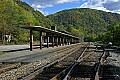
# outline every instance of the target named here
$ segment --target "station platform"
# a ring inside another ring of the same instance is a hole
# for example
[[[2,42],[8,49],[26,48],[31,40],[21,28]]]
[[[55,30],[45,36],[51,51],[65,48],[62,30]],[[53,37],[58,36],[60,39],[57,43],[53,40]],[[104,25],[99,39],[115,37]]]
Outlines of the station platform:
[[[44,53],[47,51],[50,51],[64,47],[71,46],[69,45],[60,46],[56,47],[57,46],[46,48],[48,47],[45,47],[41,49],[37,46],[33,47],[36,48],[32,51],[29,50],[29,45],[13,45],[9,46],[0,46],[0,51],[4,52],[5,54],[0,55],[0,62],[3,62],[7,60],[7,61],[11,59],[18,58],[20,58],[20,56],[22,61],[22,56],[24,58],[29,57],[27,56],[31,56],[35,57],[36,56],[37,58],[37,55],[41,56],[41,59],[43,56],[43,58],[50,55],[50,54],[45,55]],[[76,44],[71,44],[74,45]]]

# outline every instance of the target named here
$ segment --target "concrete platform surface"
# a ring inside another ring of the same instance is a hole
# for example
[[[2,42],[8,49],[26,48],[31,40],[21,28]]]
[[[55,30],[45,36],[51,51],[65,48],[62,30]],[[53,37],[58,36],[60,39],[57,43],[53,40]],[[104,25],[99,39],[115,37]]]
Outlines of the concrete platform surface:
[[[30,49],[26,50],[21,50],[10,52],[5,52],[5,54],[0,55],[0,62],[16,61],[25,61],[29,62],[37,60],[50,56],[52,53],[48,54],[43,54],[47,51],[50,51],[58,48],[59,50],[59,48],[68,46],[70,45],[64,45],[66,46],[62,46],[56,47],[55,45],[53,49],[53,47],[46,48],[46,47],[42,49],[38,48],[37,49],[33,49],[33,51],[28,50]],[[6,51],[10,50],[21,49],[29,48],[29,45],[14,45],[10,46],[0,46],[0,50]]]
[[[0,51],[5,51],[14,50],[23,49],[30,48],[30,46],[28,45],[6,45],[4,46],[0,46]]]

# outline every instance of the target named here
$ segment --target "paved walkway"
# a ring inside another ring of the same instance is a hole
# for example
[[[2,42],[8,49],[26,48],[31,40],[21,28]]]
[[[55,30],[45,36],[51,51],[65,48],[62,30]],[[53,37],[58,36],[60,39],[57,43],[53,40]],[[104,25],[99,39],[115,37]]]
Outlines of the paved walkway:
[[[29,45],[7,45],[3,46],[0,46],[0,51],[7,51],[14,50],[23,49],[30,48]]]
[[[34,49],[33,50],[33,51],[28,50],[30,49],[26,50],[23,50],[11,52],[5,52],[5,54],[0,55],[0,61],[8,60],[8,59],[20,57],[27,56],[39,53],[42,54],[43,54],[43,52],[49,51],[57,48],[69,46],[70,45],[64,45],[66,46],[62,46],[56,47],[55,45],[53,49],[53,47],[45,48],[44,47],[41,51],[40,48]],[[13,45],[11,46],[0,46],[0,50],[3,51],[13,50],[18,49],[16,50],[21,49],[29,48],[29,45]]]

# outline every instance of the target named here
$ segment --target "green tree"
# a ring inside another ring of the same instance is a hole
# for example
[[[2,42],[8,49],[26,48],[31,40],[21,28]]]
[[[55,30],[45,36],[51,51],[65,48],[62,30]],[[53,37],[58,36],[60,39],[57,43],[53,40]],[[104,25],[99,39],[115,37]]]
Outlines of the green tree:
[[[120,45],[120,23],[117,23],[118,22],[110,24],[107,28],[108,28],[108,32],[106,33],[106,35],[108,34],[111,40],[113,42],[113,45]],[[109,33],[109,34],[108,33]]]
[[[62,25],[58,25],[60,26],[57,26],[57,30],[60,31],[64,31],[65,29],[66,28]]]
[[[71,32],[73,25],[69,24],[67,26],[67,31],[71,33]]]
[[[84,35],[82,31],[78,29],[74,28],[71,29],[71,34],[77,37],[81,38],[82,41],[84,36]]]
[[[102,34],[98,36],[97,40],[102,41],[104,43],[110,42],[109,41],[113,43],[113,45],[117,45],[120,46],[120,23],[118,22],[114,23],[113,23],[107,26],[107,30],[108,28],[107,32]]]
[[[51,23],[50,19],[46,18],[41,12],[35,10],[27,4],[26,3],[19,0],[20,1],[14,0],[0,0],[0,42],[2,38],[2,42],[6,41],[5,40],[5,35],[7,34],[12,35],[12,43],[18,44],[22,43],[26,41],[29,41],[29,31],[24,29],[18,28],[21,26],[25,26],[27,22],[28,23],[32,23],[32,26],[37,25],[37,26],[41,25],[39,26],[50,28],[51,24],[52,26],[52,21]],[[33,35],[35,35],[35,38],[33,39],[38,40],[39,35],[36,35],[36,32],[34,32]]]

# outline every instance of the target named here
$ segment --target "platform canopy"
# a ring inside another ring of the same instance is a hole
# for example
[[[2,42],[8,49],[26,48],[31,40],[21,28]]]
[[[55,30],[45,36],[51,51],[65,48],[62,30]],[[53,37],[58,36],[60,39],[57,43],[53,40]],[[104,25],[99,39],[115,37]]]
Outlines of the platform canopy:
[[[59,35],[64,36],[66,36],[70,38],[78,39],[79,41],[79,37],[76,37],[69,34],[64,33],[54,30],[53,30],[39,26],[22,26],[24,27],[20,27],[22,28],[36,31],[41,31],[46,33],[58,35],[59,37]]]

